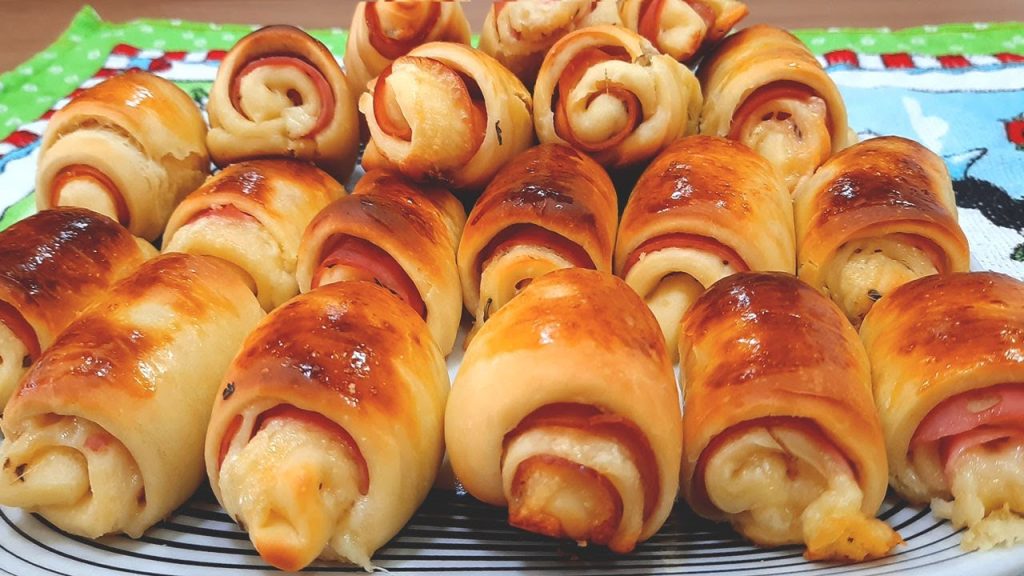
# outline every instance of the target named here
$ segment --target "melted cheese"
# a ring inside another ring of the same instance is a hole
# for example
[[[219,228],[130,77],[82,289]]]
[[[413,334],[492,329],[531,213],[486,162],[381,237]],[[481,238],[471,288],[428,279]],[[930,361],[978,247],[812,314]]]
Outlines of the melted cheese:
[[[554,250],[545,247],[528,244],[519,244],[489,260],[481,273],[479,302],[475,317],[479,324],[506,304],[533,279],[555,270],[573,267],[572,263]]]
[[[825,288],[854,325],[858,326],[877,299],[909,281],[938,272],[927,253],[896,238],[882,237],[849,242],[837,253],[825,281]]]
[[[290,139],[299,139],[308,134],[317,123],[322,105],[320,96],[316,83],[301,70],[293,66],[283,65],[266,65],[255,68],[240,80],[239,89],[241,111],[255,123],[272,125],[283,135]],[[288,93],[298,94],[302,104],[295,105]]]
[[[824,101],[817,97],[811,97],[809,102],[787,98],[777,98],[753,111],[745,121],[741,141],[767,159],[775,168],[790,191],[795,190],[801,181],[809,177],[821,163],[827,159],[831,151],[831,135],[827,127],[827,107]]]
[[[723,446],[709,457],[704,473],[709,500],[726,515],[739,532],[759,545],[770,546],[801,543],[807,546],[807,558],[814,559],[860,560],[883,555],[902,540],[884,523],[862,512],[863,495],[847,464],[820,448],[819,444],[797,431],[778,426],[753,428]]]
[[[703,18],[690,6],[689,2],[681,0],[666,0],[659,19],[659,29],[657,37],[657,45],[660,50],[678,60],[682,60],[690,57],[697,51],[708,30]]]
[[[336,557],[343,554],[343,558],[365,567],[370,566],[369,550],[358,545],[358,537],[345,551],[329,550],[328,546],[338,533],[345,532],[348,513],[360,497],[358,489],[358,468],[338,441],[315,426],[292,420],[271,420],[242,447],[229,450],[218,473],[221,502],[227,512],[248,530],[252,542],[265,560],[283,570],[300,570],[319,556]]]
[[[41,514],[66,531],[92,538],[122,531],[133,537],[141,536],[142,531],[130,525],[145,505],[143,480],[133,457],[121,443],[95,424],[82,418],[46,416],[37,418],[21,433],[5,440],[0,448],[0,459],[4,464],[0,476],[0,504],[19,507]]]
[[[503,488],[506,499],[532,511],[535,515],[555,519],[560,525],[565,536],[585,541],[587,529],[594,524],[590,512],[599,506],[589,499],[595,497],[594,491],[581,487],[566,486],[558,476],[526,478],[527,493],[513,499],[513,482],[518,466],[532,456],[548,455],[587,467],[602,476],[614,487],[622,503],[622,514],[614,535],[608,543],[611,549],[630,550],[638,539],[643,525],[644,491],[641,477],[629,451],[612,440],[596,437],[584,431],[561,427],[551,429],[541,428],[531,429],[516,437],[506,449],[502,465]]]
[[[950,470],[951,501],[937,498],[932,501],[932,508],[937,516],[950,519],[956,528],[968,527],[962,538],[962,547],[968,550],[987,549],[1000,545],[1008,545],[1024,541],[1024,518],[1020,517],[1024,509],[1024,444],[1008,443],[997,447],[976,446],[966,450],[953,464]]]

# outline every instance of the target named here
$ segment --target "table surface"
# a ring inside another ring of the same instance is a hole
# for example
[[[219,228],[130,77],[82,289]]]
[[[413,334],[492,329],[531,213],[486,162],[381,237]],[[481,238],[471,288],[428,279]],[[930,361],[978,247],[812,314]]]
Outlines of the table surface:
[[[1024,20],[1024,0],[748,0],[752,12],[743,25],[766,22],[789,28],[839,26],[875,27],[880,26],[898,27],[955,22]],[[143,17],[176,18],[224,23],[272,24],[285,23],[309,27],[348,27],[356,0],[91,0],[92,4],[105,19],[118,22]],[[11,69],[54,41],[83,3],[61,0],[27,1],[21,0],[0,0],[0,71]],[[483,0],[471,0],[463,4],[475,31],[479,29],[490,3]]]

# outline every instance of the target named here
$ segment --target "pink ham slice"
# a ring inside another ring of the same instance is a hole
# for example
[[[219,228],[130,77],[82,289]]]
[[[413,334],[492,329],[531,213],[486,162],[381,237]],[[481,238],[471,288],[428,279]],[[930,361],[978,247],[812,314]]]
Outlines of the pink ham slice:
[[[1024,438],[1024,386],[1017,384],[1002,384],[986,388],[966,392],[947,399],[936,406],[925,418],[914,433],[910,446],[912,450],[938,441],[943,465],[948,478],[957,459],[968,449],[1001,439],[1016,437]]]
[[[236,76],[231,86],[231,98],[234,108],[242,113],[240,106],[241,97],[240,86],[243,78],[257,69],[266,66],[282,67],[289,66],[294,67],[307,76],[315,85],[320,98],[321,106],[316,124],[310,130],[304,137],[312,138],[330,125],[334,117],[335,101],[333,92],[325,76],[316,68],[307,62],[299,58],[291,56],[266,56],[254,60],[245,65]],[[293,96],[293,103],[300,105],[301,101],[296,102]]]

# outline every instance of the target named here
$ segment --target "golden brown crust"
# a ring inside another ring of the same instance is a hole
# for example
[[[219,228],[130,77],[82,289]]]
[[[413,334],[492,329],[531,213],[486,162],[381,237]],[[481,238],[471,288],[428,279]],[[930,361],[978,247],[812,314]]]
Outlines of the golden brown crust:
[[[111,530],[137,537],[184,502],[201,482],[203,435],[218,382],[246,334],[264,314],[236,267],[218,259],[184,254],[169,254],[152,259],[116,285],[66,329],[27,374],[5,410],[2,433],[12,442],[27,433],[29,439],[42,421],[76,418],[96,426],[125,448],[144,490],[144,498],[128,500],[129,510],[109,510],[122,520],[108,525],[103,518],[78,518],[90,506],[91,496],[57,505],[41,502],[33,506],[59,526],[95,537]],[[122,469],[124,484],[132,482],[133,469]],[[36,449],[43,451],[55,446],[42,439]],[[65,449],[82,451],[82,447],[69,444]]]
[[[677,393],[666,349],[657,322],[637,295],[620,280],[604,272],[575,268],[558,270],[537,278],[482,326],[467,349],[446,411],[446,438],[453,469],[469,493],[495,506],[508,504],[502,481],[506,439],[531,414],[566,403],[580,405],[607,418],[618,418],[636,427],[645,439],[655,462],[658,489],[649,516],[644,517],[637,532],[640,540],[648,538],[660,527],[670,510],[676,492],[681,433]],[[632,541],[613,549],[631,549],[637,536]]]
[[[301,291],[308,291],[333,239],[347,235],[365,240],[383,250],[393,257],[415,285],[426,307],[426,320],[442,351],[447,353],[453,345],[461,316],[461,292],[455,258],[455,239],[465,220],[461,205],[449,192],[439,187],[413,183],[399,174],[385,170],[367,172],[351,195],[331,203],[311,221],[302,238],[296,273]]]
[[[689,502],[703,516],[721,517],[721,512],[697,495],[703,480],[694,475],[702,453],[717,436],[744,422],[771,417],[795,417],[814,421],[849,460],[864,495],[863,511],[873,515],[885,495],[887,472],[882,434],[872,400],[868,360],[856,334],[835,305],[812,288],[789,275],[774,273],[741,273],[718,282],[700,297],[684,319],[680,339],[681,370],[685,384],[683,487]]]
[[[110,409],[110,394],[142,399],[152,394],[156,383],[152,367],[140,362],[176,337],[173,330],[138,332],[124,329],[122,321],[112,317],[111,312],[121,307],[123,302],[138,302],[144,299],[159,299],[176,318],[187,318],[192,323],[201,324],[224,310],[237,310],[253,298],[236,268],[218,259],[171,253],[152,260],[136,269],[134,273],[117,283],[102,300],[60,335],[48,354],[26,376],[16,394],[18,408],[33,401],[52,402],[57,395],[79,406],[88,405]]]
[[[254,31],[237,42],[224,59],[210,93],[208,111],[211,130],[207,139],[213,161],[220,167],[242,160],[271,157],[291,157],[313,162],[339,180],[346,181],[353,169],[358,149],[358,118],[355,95],[350,88],[345,74],[326,46],[299,28],[285,25],[273,25]],[[268,117],[255,121],[237,108],[243,96],[238,76],[249,65],[260,59],[274,57],[294,58],[312,67],[312,73],[320,75],[331,95],[330,121],[324,124],[319,117],[326,109],[316,112],[312,128],[304,134],[294,134],[288,122],[279,117]]]
[[[406,304],[385,289],[367,282],[344,282],[323,286],[296,297],[274,311],[251,332],[227,373],[214,405],[206,446],[207,467],[214,493],[221,497],[219,470],[225,442],[232,441],[231,423],[245,416],[250,428],[261,413],[283,404],[326,417],[352,438],[366,465],[368,485],[353,507],[331,529],[330,545],[336,555],[358,553],[365,561],[403,526],[429,491],[442,458],[442,416],[449,386],[442,356],[423,321]],[[302,518],[310,512],[290,509],[287,514]]]
[[[190,97],[172,82],[139,70],[132,70],[110,78],[78,95],[51,119],[42,142],[36,178],[36,206],[42,210],[58,205],[77,205],[100,211],[118,221],[136,235],[149,240],[159,237],[173,209],[182,198],[197,187],[209,173],[209,160],[206,144],[207,128],[199,109]]]
[[[34,329],[43,349],[90,303],[101,296],[116,282],[129,274],[150,256],[130,233],[111,219],[88,210],[69,206],[40,212],[15,224],[0,234],[0,299],[16,308]]]
[[[722,138],[692,135],[670,146],[651,163],[638,181],[624,211],[616,247],[616,273],[621,275],[630,255],[644,242],[665,234],[686,233],[709,237],[727,246],[740,255],[748,269],[794,272],[795,256],[790,197],[776,177],[767,161],[741,144]]]
[[[830,280],[845,264],[844,247],[856,241],[870,241],[902,235],[928,255],[928,266],[938,273],[966,271],[970,266],[968,241],[958,223],[953,189],[944,161],[917,142],[898,137],[881,137],[864,141],[835,155],[798,189],[794,195],[799,277],[817,288],[829,291],[835,299],[849,298],[838,285],[829,286]],[[847,313],[854,321],[862,320],[865,310],[858,312],[848,308]]]
[[[740,139],[770,159],[791,191],[829,156],[856,142],[856,135],[849,129],[845,104],[839,90],[807,47],[797,38],[785,30],[767,25],[755,25],[729,36],[700,65],[698,76],[705,97],[699,133]],[[786,146],[779,145],[778,138],[764,140],[764,134],[780,129],[789,121]],[[770,104],[777,97],[790,103]],[[757,95],[764,95],[768,100],[759,104]],[[747,111],[748,100],[755,108]],[[753,112],[758,118],[747,118]]]
[[[498,173],[475,204],[469,216],[459,249],[458,261],[467,310],[476,311],[479,297],[481,253],[500,232],[518,224],[535,225],[558,234],[584,249],[598,270],[611,271],[612,251],[617,225],[617,198],[613,184],[602,167],[586,155],[562,144],[543,144],[524,151]]]
[[[932,493],[910,469],[908,454],[911,440],[920,423],[940,402],[961,393],[1000,384],[1019,384],[1024,382],[1024,306],[1024,282],[991,271],[929,276],[904,284],[880,300],[867,316],[860,331],[871,361],[876,401],[886,435],[893,485],[904,496],[921,503],[940,494]]]

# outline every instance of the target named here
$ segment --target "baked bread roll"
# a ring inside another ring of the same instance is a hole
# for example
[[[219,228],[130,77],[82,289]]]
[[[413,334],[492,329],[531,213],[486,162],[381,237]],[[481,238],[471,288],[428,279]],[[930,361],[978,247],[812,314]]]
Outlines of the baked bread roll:
[[[216,256],[235,264],[247,272],[255,282],[257,296],[265,310],[271,310],[299,292],[295,274],[301,236],[307,225],[320,210],[345,193],[344,188],[326,173],[307,163],[283,159],[252,160],[228,166],[187,197],[172,215],[163,238],[163,252],[183,252]]]
[[[471,213],[457,253],[465,307],[476,319],[477,328],[535,278],[553,270],[570,267],[587,268],[610,272],[618,215],[616,192],[610,179],[602,167],[584,154],[562,144],[541,144],[519,155],[500,172],[482,194]]]
[[[4,413],[0,451],[0,504],[20,507],[39,514],[64,531],[91,538],[121,532],[136,538],[187,500],[203,480],[203,439],[217,388],[230,361],[263,312],[243,277],[234,266],[210,257],[175,254],[154,258],[118,284],[67,328],[25,376]]]
[[[671,354],[676,355],[680,321],[695,299],[719,279],[744,270],[795,272],[795,247],[791,198],[768,162],[741,144],[722,138],[693,135],[672,144],[656,158],[640,177],[626,206],[616,245],[615,270],[646,302],[658,320]]]
[[[487,14],[480,36],[479,48],[494,57],[519,77],[525,85],[532,87],[544,56],[555,42],[566,34],[579,28],[601,24],[620,24],[615,0],[564,0],[556,2],[539,0],[494,1]]]
[[[206,147],[206,125],[197,106],[187,94],[171,82],[139,70],[132,70],[106,80],[81,93],[51,118],[42,140],[36,178],[36,206],[40,211],[60,205],[88,208],[116,220],[133,234],[149,241],[159,237],[173,209],[184,196],[200,185],[209,173],[209,158]]]
[[[755,25],[728,37],[702,64],[698,73],[705,98],[700,128],[702,134],[727,137],[742,142],[769,160],[779,173],[788,189],[792,191],[831,155],[856,142],[856,134],[848,127],[845,104],[835,84],[805,45],[788,31],[765,25]]]
[[[886,493],[887,471],[882,430],[873,405],[868,361],[857,335],[832,302],[792,276],[778,273],[743,273],[721,280],[700,297],[684,319],[679,344],[685,407],[683,417],[684,451],[682,485],[689,504],[702,517],[731,523],[740,533],[761,547],[803,543],[808,560],[857,561],[884,555],[902,540],[889,526],[874,517]]]
[[[344,183],[353,171],[359,144],[359,133],[356,97],[350,89],[345,75],[327,47],[301,30],[292,26],[274,25],[255,31],[238,41],[222,61],[210,93],[207,109],[211,128],[207,140],[212,159],[220,168],[243,160],[271,157],[295,158],[312,162]]]
[[[12,225],[0,234],[0,411],[14,392],[21,377],[65,328],[93,301],[102,298],[111,285],[128,275],[147,259],[156,254],[156,250],[148,243],[132,236],[127,230],[103,215],[81,208],[61,207],[40,212]]]
[[[678,395],[671,366],[657,323],[638,296],[621,280],[605,272],[574,268],[555,271],[534,280],[522,293],[490,318],[470,343],[452,388],[445,417],[446,446],[454,472],[469,493],[488,504],[508,507],[510,525],[549,536],[608,546],[613,552],[626,553],[659,530],[670,512],[678,487],[681,435]]]
[[[944,161],[919,143],[899,137],[883,137],[868,140],[839,153],[822,166],[794,195],[799,277],[826,294],[836,302],[855,326],[859,326],[872,304],[900,285],[921,276],[969,270],[969,243],[959,225],[953,189]]]
[[[530,94],[519,80],[503,66],[487,54],[465,45],[446,42],[433,42],[418,47],[396,60],[371,83],[369,90],[360,96],[359,109],[366,119],[371,137],[361,160],[366,171],[382,167],[394,168],[415,180],[436,179],[464,191],[480,191],[508,160],[531,145],[533,141]]]
[[[359,181],[351,195],[333,202],[314,218],[302,236],[296,272],[299,288],[303,293],[322,285],[341,281],[364,280],[379,284],[405,301],[426,323],[443,353],[448,354],[454,345],[461,319],[462,298],[455,256],[459,237],[466,218],[462,204],[444,188],[412,183],[400,174],[386,170],[369,171]]]
[[[371,556],[404,526],[428,493],[441,462],[443,450],[443,413],[449,386],[444,360],[421,318],[386,290],[365,281],[327,285],[295,298],[270,314],[250,335],[229,370],[215,404],[206,443],[206,461],[211,486],[223,508],[247,530],[262,559],[283,570],[298,571],[318,557],[349,560],[371,571]]]
[[[623,25],[647,38],[659,51],[672,57],[681,62],[690,62],[706,48],[715,44],[725,37],[734,26],[747,15],[748,9],[744,3],[736,0],[619,0],[619,11]]]
[[[875,304],[860,330],[872,365],[874,392],[887,444],[891,485],[903,497],[917,504],[929,504],[937,516],[951,519],[955,528],[963,529],[962,546],[966,549],[987,549],[996,545],[1020,542],[1024,533],[1024,477],[1022,473],[1024,390],[1024,283],[1004,275],[986,272],[928,276],[902,285]]]
[[[471,37],[469,23],[462,9],[461,2],[453,1],[363,1],[356,6],[344,54],[345,71],[354,92],[358,94],[365,90],[368,83],[390,65],[395,59],[404,55],[417,46],[434,41],[444,41],[469,44]]]
[[[534,123],[540,142],[564,142],[593,156],[601,165],[611,168],[637,164],[652,158],[670,143],[686,135],[695,133],[702,104],[701,89],[694,73],[671,57],[661,54],[645,39],[634,32],[617,26],[603,25],[576,30],[564,36],[548,52],[540,69],[534,92]]]

